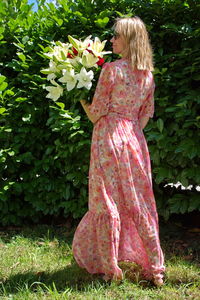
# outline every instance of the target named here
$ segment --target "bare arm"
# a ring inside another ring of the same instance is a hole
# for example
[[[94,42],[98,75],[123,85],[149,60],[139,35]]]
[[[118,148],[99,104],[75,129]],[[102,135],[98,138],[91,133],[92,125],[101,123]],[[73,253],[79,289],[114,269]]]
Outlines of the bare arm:
[[[141,118],[139,122],[140,122],[140,126],[142,130],[145,128],[149,120],[149,117],[147,116],[145,116]]]
[[[100,117],[97,117],[93,114],[90,112],[89,107],[90,104],[88,103],[84,100],[80,100],[81,104],[87,115],[89,119],[93,124],[96,123],[99,118]]]

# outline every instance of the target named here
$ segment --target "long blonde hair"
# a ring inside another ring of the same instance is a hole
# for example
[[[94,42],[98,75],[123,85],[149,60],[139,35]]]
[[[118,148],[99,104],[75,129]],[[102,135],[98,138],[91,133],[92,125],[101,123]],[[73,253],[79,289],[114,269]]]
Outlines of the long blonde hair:
[[[149,39],[148,33],[145,25],[143,21],[138,17],[136,16],[132,18],[118,18],[115,23],[113,27],[114,31],[118,34],[124,39],[126,47],[123,52],[123,56],[130,60],[133,67],[139,70],[147,70],[154,71],[153,63],[153,59],[152,48]]]

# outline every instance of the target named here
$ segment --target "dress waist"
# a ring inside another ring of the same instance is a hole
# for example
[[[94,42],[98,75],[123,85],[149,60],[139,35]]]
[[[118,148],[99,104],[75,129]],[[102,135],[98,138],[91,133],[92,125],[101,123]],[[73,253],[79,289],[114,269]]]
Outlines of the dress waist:
[[[135,117],[129,114],[112,111],[109,111],[108,114],[110,116],[114,116],[121,119],[126,119],[135,123],[138,123],[138,117],[135,116]]]

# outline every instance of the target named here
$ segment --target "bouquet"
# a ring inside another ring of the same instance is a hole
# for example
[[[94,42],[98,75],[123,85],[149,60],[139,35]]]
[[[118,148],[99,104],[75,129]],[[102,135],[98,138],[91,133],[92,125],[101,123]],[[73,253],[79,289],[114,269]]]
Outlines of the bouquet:
[[[70,93],[72,90],[75,91],[75,95],[76,101],[87,97],[87,93],[91,88],[93,84],[94,80],[95,70],[97,74],[98,69],[104,62],[103,56],[111,52],[107,51],[103,51],[106,41],[101,42],[99,38],[97,37],[92,41],[91,36],[87,37],[84,41],[78,40],[69,35],[68,38],[70,43],[63,43],[59,41],[53,43],[53,46],[49,48],[51,50],[43,55],[49,59],[50,59],[49,68],[41,70],[42,73],[47,75],[47,79],[52,84],[44,87],[48,92],[46,97],[56,101],[62,96],[64,92]]]

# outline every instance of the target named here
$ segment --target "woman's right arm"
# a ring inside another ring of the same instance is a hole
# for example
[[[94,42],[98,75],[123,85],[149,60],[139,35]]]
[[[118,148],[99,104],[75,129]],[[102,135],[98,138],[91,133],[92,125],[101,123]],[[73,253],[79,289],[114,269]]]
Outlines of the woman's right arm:
[[[106,115],[108,113],[111,95],[114,83],[114,71],[112,65],[109,63],[105,63],[103,66],[94,94],[92,104],[88,105],[82,101],[81,105],[82,104],[84,109],[90,120],[94,123],[98,121],[101,117]]]
[[[87,115],[87,116],[92,123],[95,124],[99,118],[99,117],[94,114],[90,112],[89,107],[90,104],[85,101],[87,100],[80,100],[80,102],[84,110]]]

